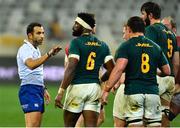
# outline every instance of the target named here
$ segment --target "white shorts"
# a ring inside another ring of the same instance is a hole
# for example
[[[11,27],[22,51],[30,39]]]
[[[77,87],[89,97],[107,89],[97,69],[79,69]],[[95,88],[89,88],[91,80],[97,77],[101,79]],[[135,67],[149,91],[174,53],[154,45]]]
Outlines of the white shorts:
[[[113,106],[113,116],[118,118],[122,120],[125,120],[125,116],[124,105],[125,100],[124,102],[124,89],[125,85],[123,84],[121,84],[116,93]]]
[[[161,98],[169,102],[170,102],[171,98],[172,98],[175,87],[175,78],[172,76],[161,77],[157,76],[157,83],[159,84],[158,88],[159,86],[159,92],[160,98]]]
[[[125,114],[127,123],[132,124],[138,124],[143,125],[143,118],[145,118],[148,124],[156,122],[156,124],[157,126],[161,124],[161,119],[162,117],[160,109],[161,102],[160,104],[160,99],[159,95],[151,94],[135,94],[133,95],[127,95],[123,96],[125,97]]]
[[[79,113],[83,111],[84,110],[89,110],[94,111],[99,113],[100,111],[100,103],[101,93],[101,88],[99,84],[95,83],[91,83],[89,84],[83,84],[69,85],[68,89],[67,90],[65,99],[64,104],[64,109],[74,113]]]

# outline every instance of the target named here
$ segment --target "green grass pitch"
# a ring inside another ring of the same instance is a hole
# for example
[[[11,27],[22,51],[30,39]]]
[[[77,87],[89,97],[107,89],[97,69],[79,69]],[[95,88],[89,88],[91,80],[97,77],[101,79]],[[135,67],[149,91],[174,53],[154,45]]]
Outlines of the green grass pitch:
[[[18,96],[19,85],[14,84],[0,84],[0,127],[24,127],[24,116],[19,103]],[[43,117],[42,126],[45,127],[63,127],[63,114],[61,109],[55,109],[54,104],[54,100],[58,87],[53,85],[48,85],[48,89],[51,95],[51,103],[47,106]],[[106,114],[105,122],[103,123],[102,127],[113,127],[113,121],[112,112],[113,98],[115,97],[111,94],[109,98],[109,102],[107,106],[105,106],[105,110]],[[180,126],[180,116],[178,116],[171,124],[172,127],[176,127]]]

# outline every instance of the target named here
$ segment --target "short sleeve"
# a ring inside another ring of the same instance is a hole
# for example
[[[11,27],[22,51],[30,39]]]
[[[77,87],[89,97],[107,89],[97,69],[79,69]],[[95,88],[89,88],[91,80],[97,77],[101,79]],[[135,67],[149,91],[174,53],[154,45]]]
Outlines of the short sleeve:
[[[26,47],[22,47],[20,50],[19,55],[20,57],[23,61],[24,64],[25,62],[28,58],[33,58],[33,52],[30,48]]]
[[[107,44],[105,43],[104,42],[105,46],[105,49],[107,49],[105,54],[107,54],[105,56],[104,63],[108,62],[109,60],[113,59],[113,56],[112,56],[109,48]]]
[[[115,56],[115,61],[119,58],[127,58],[128,60],[128,47],[127,42],[123,42],[118,48],[116,51]]]
[[[154,26],[148,26],[147,28],[146,26],[145,32],[145,36],[150,39],[154,41],[155,42],[157,42],[157,35],[158,35],[155,29],[155,28],[152,27]]]
[[[162,51],[161,49],[160,53],[161,51],[159,60],[158,63],[159,61],[158,66],[159,68],[163,66],[164,65],[169,64],[167,59],[165,55]]]
[[[69,50],[69,54],[68,58],[72,57],[78,59],[79,60],[80,55],[80,51],[78,43],[78,40],[76,39],[72,40],[70,43]]]

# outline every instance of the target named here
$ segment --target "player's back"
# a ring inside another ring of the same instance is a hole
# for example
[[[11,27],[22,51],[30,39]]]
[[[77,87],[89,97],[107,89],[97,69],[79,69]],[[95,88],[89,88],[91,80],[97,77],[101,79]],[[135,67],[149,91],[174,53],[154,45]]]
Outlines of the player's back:
[[[111,54],[110,53],[108,46],[103,42],[99,40],[94,36],[90,35],[84,35],[73,40],[70,45],[69,54],[75,54],[79,56],[79,61],[75,71],[75,75],[72,81],[72,84],[91,83],[99,83],[99,70],[102,65],[105,61],[105,57]]]
[[[173,70],[172,59],[174,55],[174,52],[177,51],[177,43],[175,34],[171,31],[164,25],[161,23],[156,23],[152,25],[151,25],[146,28],[146,34],[145,32],[146,37],[147,37],[152,40],[159,45],[162,49],[167,58],[172,72],[171,71],[171,75],[174,75]]]
[[[126,76],[125,83],[126,87],[125,90],[125,94],[137,94],[141,93],[154,94],[158,94],[157,80],[156,79],[157,67],[160,67],[163,62],[162,57],[162,52],[160,47],[152,41],[147,38],[143,36],[138,36],[140,37],[134,37],[129,40],[128,41],[123,43],[122,45],[124,45],[123,48],[126,52],[124,57],[128,59],[128,63],[126,69]],[[125,54],[122,52],[118,53],[121,54]]]

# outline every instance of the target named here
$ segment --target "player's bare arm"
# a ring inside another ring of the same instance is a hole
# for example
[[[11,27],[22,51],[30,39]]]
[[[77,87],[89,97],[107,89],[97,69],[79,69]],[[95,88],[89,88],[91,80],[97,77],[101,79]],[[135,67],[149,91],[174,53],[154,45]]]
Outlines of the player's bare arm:
[[[102,76],[100,79],[102,82],[106,82],[104,81],[108,80],[109,77],[112,70],[113,70],[114,66],[115,65],[113,60],[112,59],[110,60],[106,63],[105,62],[104,66],[107,70]]]
[[[61,85],[60,85],[58,93],[55,99],[55,107],[57,107],[62,108],[63,106],[61,102],[62,99],[64,94],[65,89],[69,86],[73,78],[77,64],[78,64],[78,60],[74,58],[69,58],[68,60],[69,64],[68,62],[66,69],[65,67],[64,79],[62,81]]]
[[[179,52],[174,52],[174,55],[172,60],[174,73],[174,74],[176,78],[177,74],[179,66]]]
[[[121,59],[117,59],[115,67],[113,69],[107,82],[102,96],[102,104],[107,104],[107,99],[109,92],[116,83],[117,83],[121,76],[128,62],[128,60],[124,58],[119,58]]]

